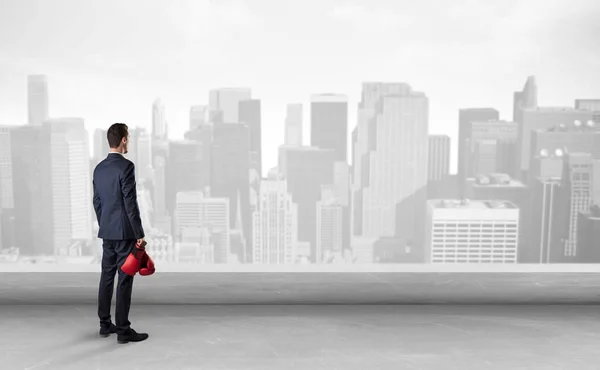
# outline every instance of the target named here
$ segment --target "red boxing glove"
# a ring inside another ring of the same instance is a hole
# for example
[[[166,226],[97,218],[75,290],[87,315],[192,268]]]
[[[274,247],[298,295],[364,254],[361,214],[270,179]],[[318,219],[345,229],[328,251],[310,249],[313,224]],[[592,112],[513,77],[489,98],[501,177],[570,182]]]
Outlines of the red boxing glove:
[[[128,275],[133,276],[140,270],[141,264],[143,258],[146,254],[145,249],[146,242],[144,241],[140,244],[136,244],[129,255],[124,263],[121,267],[121,270]]]
[[[145,253],[141,261],[141,266],[139,270],[140,275],[144,276],[148,276],[153,274],[155,271],[154,263],[150,256],[146,253]]]

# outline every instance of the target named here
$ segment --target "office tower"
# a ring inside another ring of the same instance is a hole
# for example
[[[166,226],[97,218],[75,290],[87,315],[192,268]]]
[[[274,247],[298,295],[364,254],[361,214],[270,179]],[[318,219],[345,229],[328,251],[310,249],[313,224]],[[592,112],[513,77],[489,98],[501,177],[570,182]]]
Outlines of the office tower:
[[[377,118],[381,105],[380,101],[386,96],[410,96],[411,88],[408,84],[397,83],[365,82],[362,88],[362,98],[358,108],[357,123],[352,135],[353,146],[352,151],[353,155],[352,164],[353,171],[351,189],[351,200],[352,206],[351,223],[352,235],[357,236],[367,235],[365,227],[365,213],[367,209],[365,203],[366,192],[371,182],[372,174],[378,141],[378,127]]]
[[[427,230],[426,234],[427,244],[426,262],[431,263],[517,263],[519,222],[519,209],[513,204],[507,201],[476,201],[442,200],[428,200]]]
[[[49,141],[43,135],[43,126],[26,125],[28,126],[18,126],[11,129],[11,142],[15,221],[14,231],[15,245],[22,255],[30,255],[53,254],[52,244],[48,242],[52,239],[52,216],[49,199],[51,195],[49,185],[49,178],[41,176],[50,174],[44,171],[44,167],[50,154]]]
[[[157,98],[153,103],[152,110],[152,137],[156,139],[163,140],[168,138],[168,130],[165,112],[165,107],[161,99]]]
[[[558,149],[563,152],[580,153],[589,153],[594,158],[600,159],[600,123],[596,124],[593,120],[586,122],[577,121],[561,123],[560,125],[546,129],[539,129],[532,132],[530,157],[534,157],[543,151],[546,153],[553,153]]]
[[[507,173],[515,177],[517,174],[515,167],[516,158],[515,153],[518,147],[518,127],[517,123],[500,120],[488,120],[486,121],[471,121],[462,125],[467,132],[461,150],[463,163],[459,166],[462,170],[459,180],[462,182],[467,178],[480,174],[495,172]]]
[[[94,165],[98,163],[102,160],[106,158],[110,150],[107,138],[107,130],[101,129],[97,129],[94,131],[93,146],[93,163]]]
[[[289,192],[286,179],[276,171],[269,171],[269,177],[260,182],[259,207],[253,214],[253,264],[289,264],[294,263],[295,255],[295,245],[297,237],[298,207],[292,200],[292,196]]]
[[[569,125],[576,121],[580,122],[584,125],[593,118],[593,112],[582,110],[578,110],[570,108],[539,107],[532,109],[521,109],[522,122],[519,122],[519,136],[520,148],[518,148],[518,162],[520,167],[517,169],[521,171],[522,180],[527,181],[527,172],[530,168],[529,164],[531,155],[531,137],[533,131],[548,129],[562,125]]]
[[[251,100],[251,90],[248,88],[221,88],[219,89],[214,89],[209,91],[209,114],[213,117],[219,117],[220,120],[214,121],[216,123],[240,123],[239,112],[239,102],[245,100]]]
[[[288,191],[291,193],[293,202],[298,205],[298,241],[303,242],[309,242],[311,250],[310,258],[311,262],[316,263],[316,236],[317,224],[315,215],[317,202],[321,199],[321,185],[333,184],[335,155],[334,150],[329,150],[312,147],[288,147],[282,146],[279,153],[279,170],[287,180]]]
[[[317,229],[316,246],[316,263],[327,263],[337,255],[341,257],[344,239],[343,235],[344,229],[344,209],[337,199],[334,186],[324,184],[321,188],[321,200],[317,202],[316,211],[316,225]]]
[[[600,179],[594,176],[600,174],[600,160],[594,160],[592,156],[588,153],[567,153],[564,158],[562,179],[558,202],[560,207],[560,211],[566,214],[559,226],[562,245],[564,252],[564,262],[577,260],[578,256],[577,249],[578,244],[577,237],[577,233],[578,217],[581,212],[588,213],[592,205],[592,201],[594,197],[594,188],[598,189],[600,186]]]
[[[593,121],[600,122],[600,99],[576,99],[575,102],[575,109],[581,110],[585,110],[590,111],[595,113],[593,117]]]
[[[205,125],[209,122],[208,107],[203,105],[195,105],[190,107],[190,119],[189,130],[194,130],[199,128],[204,125]]]
[[[528,76],[525,84],[522,90],[514,92],[513,97],[513,121],[519,124],[523,123],[522,122],[522,109],[536,109],[538,106],[538,96],[537,85],[536,81],[535,76]]]
[[[472,152],[472,134],[473,130],[472,123],[477,122],[499,121],[499,112],[493,108],[468,108],[468,109],[459,109],[459,125],[458,148],[458,176],[461,181],[468,177],[466,167],[470,156]]]
[[[129,130],[130,137],[128,151],[126,155],[135,165],[136,171],[136,180],[139,182],[144,182],[152,179],[153,175],[152,162],[152,139],[149,133],[143,128],[133,128]]]
[[[11,149],[11,128],[7,126],[0,126],[0,250],[14,245],[14,197],[13,152]]]
[[[429,135],[429,143],[428,150],[429,148],[428,161],[428,181],[440,181],[445,179],[449,175],[450,157],[450,137],[446,135]]]
[[[227,263],[229,255],[230,232],[229,213],[229,199],[212,197],[208,192],[193,191],[189,192],[178,192],[176,195],[176,208],[174,218],[176,240],[181,240],[199,242],[204,253],[208,252],[209,246],[203,243],[206,239],[201,237],[204,234],[209,235],[214,258],[214,263]],[[199,240],[188,234],[196,235],[200,235]]]
[[[346,95],[332,94],[321,94],[311,96],[311,146],[323,149],[331,149],[335,151],[335,157],[336,161],[347,161],[348,109],[348,101]]]
[[[285,128],[285,138],[284,142],[285,146],[303,146],[303,105],[299,103],[293,103],[287,105],[286,109]]]
[[[43,125],[44,133],[44,139],[49,141],[50,153],[44,160],[44,178],[50,191],[50,197],[43,200],[50,203],[51,214],[46,216],[52,217],[53,222],[52,233],[52,238],[48,240],[55,254],[62,255],[69,253],[68,248],[70,244],[77,241],[90,240],[92,236],[92,210],[90,206],[92,199],[92,178],[89,163],[89,142],[83,119],[79,118],[59,118],[46,120]]]
[[[515,205],[520,211],[519,236],[519,253],[528,248],[530,226],[530,203],[531,199],[529,190],[526,185],[506,174],[494,173],[477,175],[475,178],[469,178],[465,180],[463,198],[467,199],[487,201],[486,200],[508,201]]]
[[[249,129],[250,137],[251,168],[257,171],[262,177],[262,152],[261,148],[262,144],[261,135],[261,101],[258,99],[253,99],[249,100],[243,100],[239,102],[239,122],[247,125]]]
[[[172,215],[174,210],[177,192],[200,191],[211,185],[210,157],[205,156],[206,147],[205,143],[189,140],[175,140],[170,142],[169,151],[170,152],[166,169],[166,203],[168,212]]]
[[[532,157],[528,188],[530,189],[531,203],[529,215],[523,217],[530,217],[530,224],[529,241],[519,248],[519,263],[552,263],[561,259],[562,252],[559,244],[559,229],[557,225],[564,222],[566,214],[560,207],[558,195],[560,191],[563,166],[563,153],[561,149],[549,152],[545,150]]]
[[[397,236],[418,244],[422,242],[427,191],[428,139],[428,100],[424,93],[414,91],[407,85],[405,90],[399,94],[381,97],[375,112],[374,120],[371,124],[375,126],[374,147],[369,159],[368,184],[363,189],[363,235],[376,237],[387,236]]]
[[[591,205],[589,212],[581,212],[578,217],[577,236],[578,244],[577,263],[600,263],[600,248],[598,248],[598,242],[600,239],[600,207],[599,203],[595,203],[592,207]]]
[[[44,75],[28,75],[28,120],[29,124],[39,126],[49,117],[48,90],[48,86],[47,77]]]
[[[171,231],[170,222],[167,216],[167,190],[166,167],[167,164],[165,158],[158,156],[155,162],[154,173],[152,184],[153,216],[152,220],[155,227],[163,232],[167,233]]]
[[[343,218],[342,241],[342,247],[345,249],[350,249],[350,244],[351,228],[350,221],[351,217],[350,180],[350,167],[347,162],[334,162],[334,172],[333,189],[338,203],[342,206]]]
[[[230,199],[230,224],[234,224],[238,200],[239,196],[242,212],[242,227],[245,239],[249,241],[253,240],[251,235],[252,227],[250,208],[250,181],[249,177],[250,169],[250,134],[248,125],[237,123],[215,123],[213,130],[213,137],[211,153],[211,194],[216,197],[222,197]]]

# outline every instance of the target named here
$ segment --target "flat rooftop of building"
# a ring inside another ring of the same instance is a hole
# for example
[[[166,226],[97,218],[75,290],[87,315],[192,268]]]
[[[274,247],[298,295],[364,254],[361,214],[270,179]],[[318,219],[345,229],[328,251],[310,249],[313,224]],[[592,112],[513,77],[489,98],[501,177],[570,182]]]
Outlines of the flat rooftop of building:
[[[473,210],[494,209],[516,209],[519,208],[508,200],[474,200],[466,199],[468,200],[454,199],[432,199],[427,202],[434,208],[439,209],[469,209]]]

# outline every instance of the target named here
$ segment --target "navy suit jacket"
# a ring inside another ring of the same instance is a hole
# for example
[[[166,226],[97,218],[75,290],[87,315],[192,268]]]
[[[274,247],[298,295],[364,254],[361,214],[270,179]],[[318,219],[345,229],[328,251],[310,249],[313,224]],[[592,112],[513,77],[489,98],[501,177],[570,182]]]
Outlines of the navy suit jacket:
[[[93,203],[99,226],[98,237],[107,240],[130,240],[145,238],[137,198],[135,174],[135,165],[121,154],[112,152],[95,167],[93,175]]]

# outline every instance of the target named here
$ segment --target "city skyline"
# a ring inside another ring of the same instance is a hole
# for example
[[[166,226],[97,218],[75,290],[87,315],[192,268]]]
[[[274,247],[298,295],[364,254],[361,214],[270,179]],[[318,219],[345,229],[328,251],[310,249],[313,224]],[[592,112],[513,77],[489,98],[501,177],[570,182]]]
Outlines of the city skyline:
[[[189,126],[189,108],[194,105],[209,105],[209,90],[224,87],[251,87],[253,95],[263,102],[263,175],[277,163],[277,144],[283,139],[286,103],[304,102],[304,117],[309,117],[309,96],[321,93],[339,93],[348,95],[348,120],[350,128],[355,124],[362,81],[407,81],[418,91],[426,91],[431,102],[430,133],[450,135],[454,147],[457,141],[456,113],[459,108],[491,106],[499,110],[501,119],[511,120],[512,93],[527,75],[536,75],[539,81],[540,105],[573,106],[573,100],[598,97],[596,65],[600,57],[594,50],[594,12],[600,5],[591,1],[516,2],[487,2],[459,1],[436,8],[431,1],[405,7],[405,2],[382,1],[369,6],[337,1],[276,4],[259,1],[249,4],[233,1],[195,1],[166,6],[165,10],[154,2],[119,4],[119,12],[112,12],[116,2],[103,2],[103,6],[91,8],[90,3],[55,3],[3,1],[0,16],[0,124],[18,125],[26,122],[26,88],[22,82],[30,74],[47,74],[50,93],[50,115],[56,117],[83,117],[89,132],[120,121],[151,129],[151,112],[148,107],[158,96],[164,102],[173,137],[182,137]],[[134,15],[140,27],[125,34],[107,24],[114,21],[123,23]],[[83,24],[93,10],[98,27],[91,34]],[[303,124],[304,143],[308,143],[310,123]],[[452,151],[451,172],[456,170],[456,153]],[[37,37],[42,29],[48,35],[43,42]],[[22,24],[28,24],[28,31],[23,33]],[[395,45],[388,44],[390,39],[399,40]],[[308,16],[311,20],[309,29],[305,24]]]

